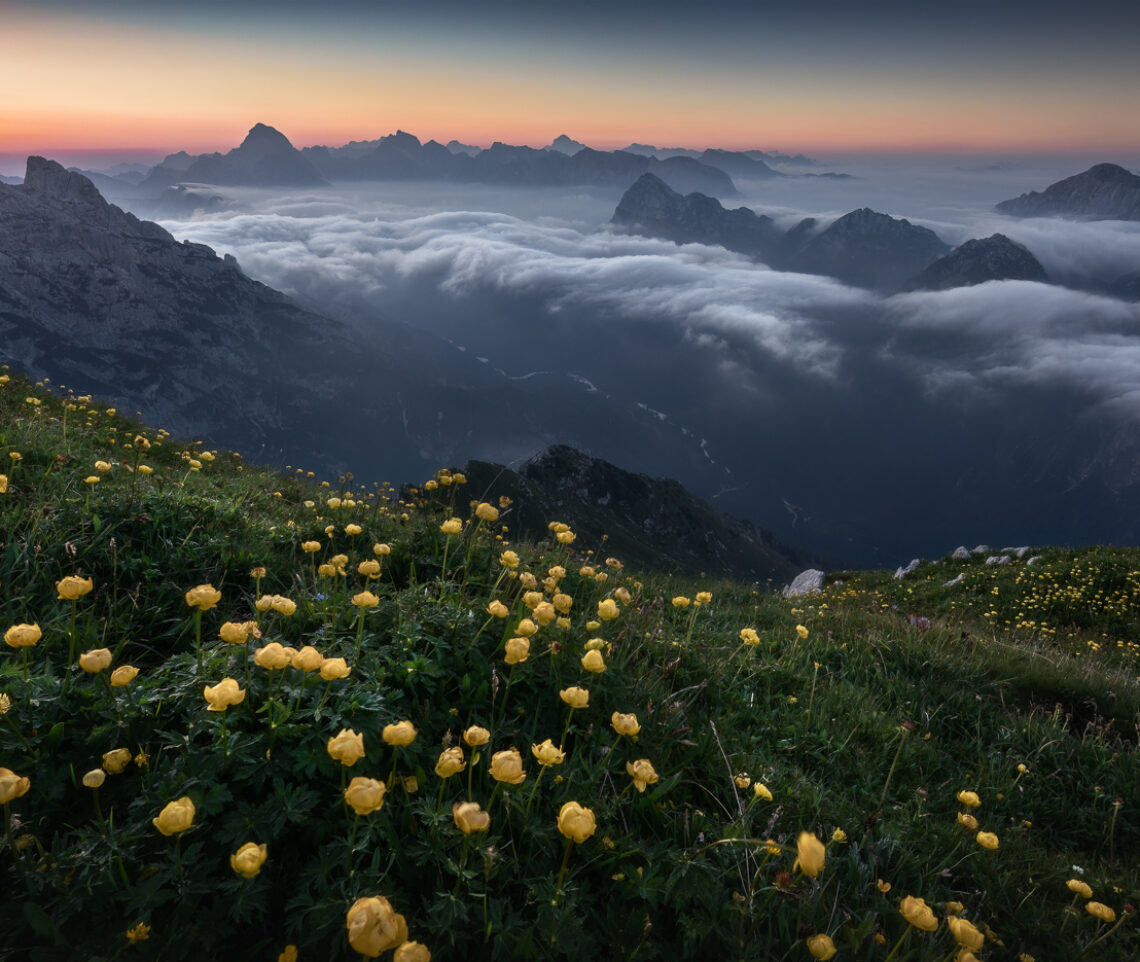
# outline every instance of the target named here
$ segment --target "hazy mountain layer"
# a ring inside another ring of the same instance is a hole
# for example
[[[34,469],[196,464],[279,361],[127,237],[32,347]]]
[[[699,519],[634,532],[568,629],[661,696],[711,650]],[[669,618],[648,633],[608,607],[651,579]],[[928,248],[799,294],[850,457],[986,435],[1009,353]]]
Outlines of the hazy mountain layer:
[[[1001,213],[1019,217],[1082,217],[1103,219],[1140,220],[1140,177],[1115,164],[1101,163],[1084,172],[1054,183],[1041,192],[1031,192],[1016,198],[998,203],[994,209]]]
[[[1027,248],[999,233],[988,238],[969,240],[927,267],[908,285],[908,289],[945,290],[974,285],[996,280],[1021,280],[1048,283],[1049,278],[1041,264]]]

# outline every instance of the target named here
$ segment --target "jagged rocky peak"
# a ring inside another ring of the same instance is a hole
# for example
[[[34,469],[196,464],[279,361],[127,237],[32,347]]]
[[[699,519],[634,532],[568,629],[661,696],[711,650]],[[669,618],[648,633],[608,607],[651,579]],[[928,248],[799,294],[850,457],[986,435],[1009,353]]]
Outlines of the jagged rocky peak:
[[[545,149],[549,151],[557,151],[571,156],[583,149],[586,145],[571,138],[565,134],[561,134]]]
[[[265,154],[280,151],[291,151],[295,149],[287,137],[274,127],[261,123],[256,123],[250,130],[238,149],[244,152]]]
[[[1044,268],[1028,248],[997,232],[988,238],[968,240],[945,256],[934,262],[908,285],[909,289],[942,290],[975,285],[995,280],[1021,280],[1048,283],[1049,279]]]
[[[1081,173],[1054,183],[1041,192],[1031,192],[997,204],[994,209],[1006,215],[1022,217],[1050,216],[1067,217],[1085,217],[1100,219],[1140,220],[1140,177],[1116,164],[1100,163]]]
[[[49,195],[54,201],[103,209],[109,206],[98,190],[88,178],[76,172],[66,170],[57,162],[38,156],[32,156],[28,158],[23,186],[25,190]]]

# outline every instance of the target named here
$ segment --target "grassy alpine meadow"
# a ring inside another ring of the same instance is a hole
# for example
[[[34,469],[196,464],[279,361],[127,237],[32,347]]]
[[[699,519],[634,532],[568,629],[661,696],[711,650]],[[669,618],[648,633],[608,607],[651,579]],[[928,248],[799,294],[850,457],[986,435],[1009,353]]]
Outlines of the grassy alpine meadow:
[[[822,593],[788,600],[743,583],[694,583],[627,568],[554,517],[544,543],[512,543],[510,503],[485,503],[458,472],[443,470],[416,490],[322,482],[302,471],[271,472],[143,426],[97,403],[3,373],[0,394],[0,791],[5,829],[0,842],[0,959],[468,959],[1019,960],[1135,960],[1140,954],[1135,908],[1140,892],[1140,629],[1140,551],[1042,549],[1002,565],[943,558],[898,581],[882,571],[833,573]]]

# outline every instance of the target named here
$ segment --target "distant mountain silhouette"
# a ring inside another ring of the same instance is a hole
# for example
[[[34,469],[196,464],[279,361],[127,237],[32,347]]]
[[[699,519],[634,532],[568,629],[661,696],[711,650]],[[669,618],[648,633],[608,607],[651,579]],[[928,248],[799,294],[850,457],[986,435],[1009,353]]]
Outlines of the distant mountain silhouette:
[[[998,233],[987,238],[969,240],[925,268],[907,287],[912,290],[943,290],[979,284],[994,280],[1024,280],[1048,283],[1049,279],[1045,269],[1027,248]]]
[[[561,134],[552,143],[545,148],[547,150],[554,150],[571,156],[587,146],[586,145],[571,138],[565,134]]]
[[[1115,164],[1101,163],[1082,173],[1066,178],[1051,185],[1042,192],[1033,192],[996,204],[995,210],[1006,215],[1020,217],[1080,217],[1098,219],[1140,220],[1140,177]]]
[[[311,163],[278,130],[258,122],[249,132],[241,145],[225,154],[215,153],[194,157],[188,165],[184,165],[185,152],[170,156],[150,172],[140,186],[144,188],[172,186],[177,183],[203,183],[228,186],[282,187],[315,186],[323,184],[324,180]]]

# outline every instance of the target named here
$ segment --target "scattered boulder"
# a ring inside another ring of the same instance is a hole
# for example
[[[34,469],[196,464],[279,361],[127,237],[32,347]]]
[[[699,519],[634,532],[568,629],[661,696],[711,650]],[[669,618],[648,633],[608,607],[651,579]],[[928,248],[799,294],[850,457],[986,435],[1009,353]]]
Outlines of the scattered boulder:
[[[952,553],[951,557],[956,560],[969,560],[971,556],[971,551],[964,546],[959,546]]]
[[[985,563],[988,566],[1002,566],[1007,565],[1012,561],[1012,557],[1006,553],[1002,555],[993,555],[986,558]]]
[[[983,544],[979,544],[972,549],[972,554],[976,555],[987,554],[991,551],[990,546]]]
[[[921,565],[921,559],[915,557],[904,567],[899,567],[894,574],[894,579],[901,579],[913,573]]]
[[[958,575],[954,578],[944,582],[943,587],[952,587],[957,585],[963,581],[965,577],[965,573],[963,572]]]
[[[1026,563],[1027,566],[1030,566],[1041,559],[1041,556],[1031,556]]]
[[[824,583],[825,573],[817,569],[807,569],[798,574],[790,585],[785,586],[782,593],[783,597],[788,598],[800,595],[820,592]]]

